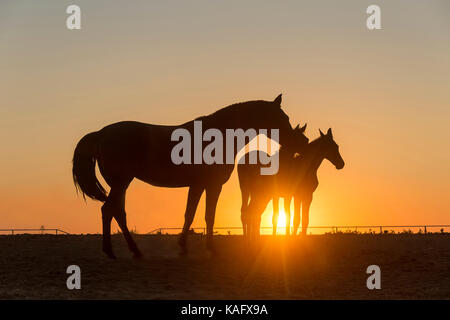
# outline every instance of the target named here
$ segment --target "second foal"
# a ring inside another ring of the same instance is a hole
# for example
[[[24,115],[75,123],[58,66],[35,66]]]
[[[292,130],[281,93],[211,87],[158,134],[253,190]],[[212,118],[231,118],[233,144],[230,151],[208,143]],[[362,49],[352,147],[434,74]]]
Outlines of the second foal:
[[[261,216],[269,201],[273,198],[273,234],[276,234],[277,223],[278,219],[278,206],[279,198],[283,197],[286,217],[286,235],[290,235],[290,205],[292,197],[294,197],[294,234],[296,234],[300,223],[300,212],[302,217],[302,233],[306,234],[309,221],[309,210],[312,199],[313,192],[317,189],[318,183],[317,171],[324,159],[328,159],[338,170],[344,168],[344,162],[339,152],[339,147],[333,139],[331,128],[324,134],[320,130],[320,137],[309,143],[309,144],[299,157],[290,156],[285,162],[285,168],[281,175],[269,176],[262,176],[254,173],[259,171],[254,170],[250,171],[247,166],[241,165],[238,166],[238,173],[244,205],[244,194],[250,196],[250,202],[246,208],[242,210],[241,217],[245,228],[252,230],[257,235],[259,231]],[[280,161],[280,170],[283,162]],[[251,224],[251,226],[245,226],[245,224]]]

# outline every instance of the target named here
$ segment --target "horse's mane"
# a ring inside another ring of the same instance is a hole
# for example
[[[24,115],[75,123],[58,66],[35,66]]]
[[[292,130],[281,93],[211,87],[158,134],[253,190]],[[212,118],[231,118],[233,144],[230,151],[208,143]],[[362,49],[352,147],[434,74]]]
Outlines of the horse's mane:
[[[301,161],[310,156],[311,150],[317,146],[317,144],[325,137],[320,136],[313,140],[314,141],[309,142],[305,150],[301,153],[299,153],[295,154],[293,158],[299,161]]]
[[[267,101],[261,100],[255,100],[253,101],[249,101],[237,103],[224,107],[208,115],[202,116],[195,118],[195,120],[199,120],[201,121],[205,119],[208,119],[222,117],[226,117],[229,112],[230,112],[234,114],[237,110],[235,109],[243,109],[247,108],[260,107],[259,105],[262,104],[267,103]]]
[[[319,143],[321,139],[324,139],[322,138],[324,137],[320,136],[318,137],[309,143],[308,142],[308,146],[313,146],[318,143]]]

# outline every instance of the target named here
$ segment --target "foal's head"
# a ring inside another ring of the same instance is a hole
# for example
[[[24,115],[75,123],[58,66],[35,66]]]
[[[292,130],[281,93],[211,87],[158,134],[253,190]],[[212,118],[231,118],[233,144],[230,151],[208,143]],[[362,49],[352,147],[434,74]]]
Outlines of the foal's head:
[[[292,130],[292,134],[287,144],[286,145],[288,149],[294,152],[302,152],[308,145],[309,139],[304,135],[306,128],[307,124],[303,125],[301,128],[299,124]]]
[[[330,127],[325,135],[319,128],[320,136],[320,149],[323,154],[325,159],[327,159],[339,170],[343,168],[345,164],[339,151],[339,147],[333,139],[332,131]]]

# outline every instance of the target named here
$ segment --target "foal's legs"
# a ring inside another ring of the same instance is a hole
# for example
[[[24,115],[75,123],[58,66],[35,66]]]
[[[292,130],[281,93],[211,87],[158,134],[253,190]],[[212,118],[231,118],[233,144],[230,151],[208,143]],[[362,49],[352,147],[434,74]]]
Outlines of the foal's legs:
[[[248,208],[249,192],[245,189],[243,187],[241,183],[241,197],[242,201],[241,208],[241,220],[243,228],[243,236],[246,237],[248,233],[247,234],[248,220]]]
[[[249,235],[252,239],[256,239],[259,235],[261,216],[265,209],[271,197],[263,194],[259,194],[251,197],[247,213],[250,218],[249,229]]]
[[[244,238],[246,238],[248,237],[249,227],[249,215],[246,208],[246,210],[245,211],[241,211],[241,219],[243,230],[243,234]]]
[[[309,222],[309,211],[312,200],[312,194],[305,197],[304,198],[302,204],[302,234],[305,235],[307,234],[307,230]]]
[[[284,208],[286,220],[286,236],[290,236],[291,227],[290,224],[291,219],[290,218],[290,209],[291,197],[285,197],[284,200]]]
[[[192,224],[199,201],[204,190],[204,187],[192,186],[189,189],[187,202],[185,214],[185,220],[183,228],[181,235],[179,239],[179,244],[183,252],[186,252],[186,248],[187,234]]]
[[[276,235],[278,221],[279,209],[279,197],[275,196],[274,198],[273,196],[273,215],[272,219],[273,229],[273,235]]]
[[[294,214],[293,225],[294,229],[293,234],[296,235],[297,235],[298,229],[300,224],[301,214],[301,210],[302,200],[300,196],[294,196]]]
[[[206,187],[206,203],[205,218],[207,229],[207,237],[206,241],[207,249],[214,252],[213,241],[213,230],[215,217],[215,213],[218,200],[222,187],[221,183],[220,185],[214,185]]]

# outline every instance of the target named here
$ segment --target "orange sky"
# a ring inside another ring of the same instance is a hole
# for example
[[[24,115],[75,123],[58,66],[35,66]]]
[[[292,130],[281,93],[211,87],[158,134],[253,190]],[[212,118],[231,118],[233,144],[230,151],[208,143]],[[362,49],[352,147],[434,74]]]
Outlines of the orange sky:
[[[308,122],[307,135],[312,139],[318,136],[318,128],[331,128],[347,166],[340,172],[325,161],[319,172],[320,183],[311,208],[310,225],[412,224],[449,224],[450,158],[449,109],[450,93],[450,4],[446,1],[398,1],[382,4],[382,30],[370,31],[365,28],[365,10],[372,1],[324,1],[302,4],[298,1],[193,1],[166,1],[156,4],[141,0],[132,6],[116,1],[77,1],[82,11],[82,31],[68,31],[65,26],[65,9],[72,1],[1,1],[0,6],[0,135],[2,154],[0,161],[0,228],[23,227],[57,227],[73,233],[101,232],[100,203],[77,197],[71,179],[71,161],[75,145],[83,135],[113,122],[128,120],[165,124],[181,123],[236,102],[258,99],[271,100],[283,92],[283,108],[290,116],[292,124]],[[159,189],[134,180],[128,192],[127,204],[129,226],[143,233],[162,226],[182,226],[187,189]],[[215,226],[240,226],[240,205],[239,186],[234,172],[219,200]],[[193,225],[203,226],[203,202]],[[264,213],[263,225],[270,226],[270,214]]]

